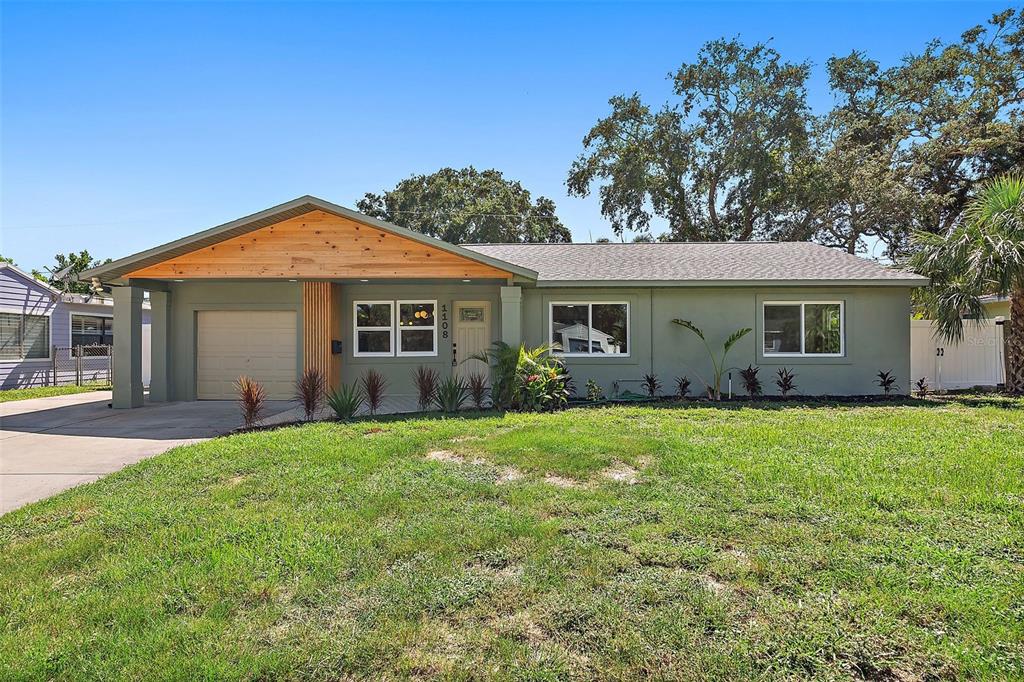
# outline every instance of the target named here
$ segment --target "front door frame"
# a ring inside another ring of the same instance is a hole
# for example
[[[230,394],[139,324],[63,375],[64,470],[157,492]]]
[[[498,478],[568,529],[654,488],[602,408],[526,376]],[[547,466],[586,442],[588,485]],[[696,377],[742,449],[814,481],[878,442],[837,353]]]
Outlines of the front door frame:
[[[453,359],[453,376],[460,376],[460,367],[466,358],[465,354],[458,349],[459,327],[463,324],[461,320],[460,309],[471,307],[482,307],[486,310],[483,325],[487,332],[488,342],[485,346],[485,350],[493,343],[492,320],[493,307],[490,301],[482,300],[467,300],[465,301],[453,301],[452,307],[453,323],[452,353]]]

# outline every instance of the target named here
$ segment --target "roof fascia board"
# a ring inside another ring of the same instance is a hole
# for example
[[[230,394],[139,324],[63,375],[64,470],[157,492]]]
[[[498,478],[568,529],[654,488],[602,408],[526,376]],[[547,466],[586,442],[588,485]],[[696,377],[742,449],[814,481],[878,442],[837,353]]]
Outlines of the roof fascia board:
[[[62,292],[51,285],[47,282],[36,278],[15,265],[8,263],[2,263],[0,266],[13,272],[21,278],[31,284],[36,285],[49,291],[56,294],[62,294]]]
[[[825,286],[831,287],[844,286],[882,286],[917,287],[929,285],[929,279],[917,276],[897,279],[872,279],[862,280],[858,279],[832,280],[538,280],[535,285],[539,288],[576,287],[628,287],[639,288],[662,287],[792,287]]]

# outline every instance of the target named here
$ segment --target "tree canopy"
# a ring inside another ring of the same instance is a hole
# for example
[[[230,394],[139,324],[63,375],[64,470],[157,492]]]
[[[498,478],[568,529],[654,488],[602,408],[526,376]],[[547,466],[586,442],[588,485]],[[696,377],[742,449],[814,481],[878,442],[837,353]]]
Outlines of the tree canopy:
[[[914,248],[910,238],[914,232],[943,233],[962,219],[974,185],[1020,165],[1024,155],[1024,10],[1009,9],[964,32],[957,42],[933,41],[888,69],[861,51],[831,58],[826,65],[834,107],[816,116],[808,110],[806,87],[810,64],[785,61],[768,43],[746,46],[737,39],[709,41],[693,63],[685,63],[671,76],[674,98],[656,109],[643,102],[637,93],[610,98],[611,112],[583,137],[583,152],[570,168],[567,183],[570,195],[587,196],[596,186],[604,213],[616,234],[648,232],[654,216],[668,221],[668,233],[662,238],[691,240],[812,239],[856,253],[868,237],[880,240],[894,259]]]
[[[392,189],[379,194],[368,193],[356,203],[358,210],[368,215],[453,243],[550,242],[571,242],[571,233],[557,217],[555,203],[542,195],[533,200],[529,191],[516,181],[506,179],[501,172],[492,169],[480,171],[469,167],[461,169],[445,168],[428,175],[415,175],[401,181]]]
[[[58,253],[54,257],[55,264],[51,267],[46,267],[44,272],[33,270],[33,276],[65,292],[88,293],[92,291],[90,283],[78,281],[77,277],[82,271],[111,262],[111,259],[101,260],[93,258],[86,249],[79,253],[71,252],[67,254]]]

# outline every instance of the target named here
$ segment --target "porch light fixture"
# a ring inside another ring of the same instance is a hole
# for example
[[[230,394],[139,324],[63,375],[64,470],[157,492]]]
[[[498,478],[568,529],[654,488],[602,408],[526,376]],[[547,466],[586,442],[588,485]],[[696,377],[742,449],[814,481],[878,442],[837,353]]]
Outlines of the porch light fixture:
[[[359,281],[364,283],[370,281],[367,279],[360,279]]]
[[[184,280],[182,279],[175,279],[172,281],[177,282],[184,282]]]
[[[467,283],[471,282],[471,280],[469,279],[462,279],[462,282]]]

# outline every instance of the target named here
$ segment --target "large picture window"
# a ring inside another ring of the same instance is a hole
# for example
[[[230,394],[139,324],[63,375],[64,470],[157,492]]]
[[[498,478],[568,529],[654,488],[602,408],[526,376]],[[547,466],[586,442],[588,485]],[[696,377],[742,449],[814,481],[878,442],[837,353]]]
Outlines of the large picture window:
[[[398,301],[398,356],[432,356],[437,355],[436,316],[436,301]]]
[[[844,311],[842,302],[834,301],[780,302],[765,302],[763,306],[763,352],[765,356],[842,356],[845,351]]]
[[[390,356],[394,354],[394,328],[393,301],[356,301],[354,305],[354,356]]]
[[[558,353],[569,356],[600,355],[629,356],[629,305],[623,302],[598,302],[564,303],[551,303],[550,310],[551,343],[559,347]]]
[[[72,314],[71,319],[71,346],[88,345],[113,345],[113,317]]]
[[[5,312],[0,312],[0,360],[45,359],[50,358],[50,316]]]

